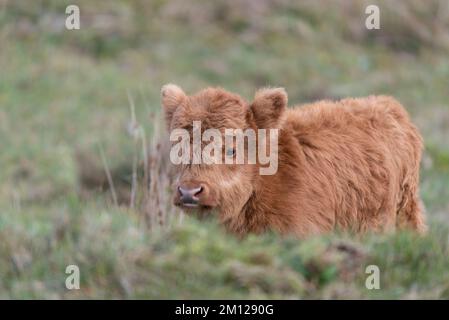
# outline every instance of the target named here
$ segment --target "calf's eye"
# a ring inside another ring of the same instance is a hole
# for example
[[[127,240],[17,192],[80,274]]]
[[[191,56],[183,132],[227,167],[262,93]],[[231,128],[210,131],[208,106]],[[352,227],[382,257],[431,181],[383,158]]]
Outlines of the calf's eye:
[[[235,149],[233,148],[229,148],[227,149],[226,150],[226,156],[231,157],[235,155]]]

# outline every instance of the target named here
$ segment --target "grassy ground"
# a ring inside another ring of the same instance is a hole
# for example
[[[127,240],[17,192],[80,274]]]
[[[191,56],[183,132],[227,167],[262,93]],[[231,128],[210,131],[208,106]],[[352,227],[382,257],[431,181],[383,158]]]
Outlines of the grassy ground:
[[[364,28],[364,2],[335,1],[323,4],[312,1],[295,4],[280,0],[215,2],[185,1],[3,1],[0,7],[0,298],[449,298],[449,146],[449,97],[447,90],[449,75],[449,9],[447,1],[413,1],[377,2],[381,9],[381,30],[369,31]],[[135,106],[136,118],[144,130],[152,158],[159,166],[162,161],[155,143],[151,142],[159,126],[159,89],[165,82],[175,82],[191,92],[208,85],[218,85],[238,92],[250,100],[256,88],[266,85],[285,86],[292,104],[320,99],[373,94],[392,94],[404,103],[425,137],[426,147],[422,168],[422,196],[427,207],[430,233],[421,239],[410,234],[358,237],[333,235],[300,241],[271,234],[239,240],[233,238],[212,222],[201,222],[177,214],[165,203],[169,193],[163,166],[150,171],[153,185],[149,196],[155,203],[143,204],[139,197],[133,209],[129,207],[133,162],[141,153],[140,140],[128,135],[127,128],[134,123],[130,114],[130,100]],[[66,5],[75,3],[81,8],[81,30],[67,31],[64,27]],[[81,274],[81,290],[68,291],[65,287],[65,267],[70,264],[79,265]],[[367,290],[365,268],[371,264],[379,265],[381,273],[381,290]],[[119,204],[115,205],[111,198],[100,150],[104,150],[105,159],[113,177]],[[165,217],[163,227],[153,226],[161,215]],[[148,216],[152,219],[153,227],[148,229]]]

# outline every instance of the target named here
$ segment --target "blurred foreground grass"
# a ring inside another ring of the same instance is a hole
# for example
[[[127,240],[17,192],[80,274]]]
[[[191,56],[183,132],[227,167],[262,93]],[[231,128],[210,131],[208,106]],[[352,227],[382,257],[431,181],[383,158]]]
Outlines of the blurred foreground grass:
[[[280,0],[214,2],[188,1],[2,1],[0,7],[0,298],[395,298],[449,298],[449,222],[449,93],[449,3],[445,1],[375,1],[381,7],[381,30],[370,32],[364,28],[364,9],[368,2],[335,1],[325,4],[317,1],[291,2]],[[128,93],[136,106],[137,118],[149,141],[159,118],[151,115],[159,112],[159,89],[165,82],[176,82],[190,92],[209,85],[218,85],[240,93],[249,100],[258,86],[285,86],[291,105],[316,99],[375,94],[392,94],[404,103],[425,137],[426,147],[422,169],[422,195],[428,211],[429,235],[421,239],[409,234],[358,238],[336,235],[301,241],[281,238],[272,234],[239,240],[227,235],[214,223],[176,216],[170,226],[147,230],[141,211],[127,207],[136,142],[125,132],[130,118]],[[126,201],[119,207],[112,204],[99,153],[100,146],[104,149],[120,196]],[[64,30],[65,6],[75,2],[81,7],[81,31]],[[76,263],[81,269],[81,291],[65,290],[65,266]],[[379,265],[381,272],[381,290],[366,290],[364,268],[370,264]]]
[[[225,234],[213,223],[196,221],[187,217],[182,223],[177,222],[167,230],[147,231],[132,212],[77,203],[74,199],[73,203],[41,207],[36,206],[22,211],[3,211],[1,217],[0,248],[2,279],[0,298],[167,298],[244,298],[430,298],[449,298],[449,252],[447,227],[432,225],[432,232],[424,239],[405,233],[388,236],[371,236],[361,240],[343,236],[329,236],[300,241],[288,238],[280,239],[278,235],[251,236],[241,241]],[[68,264],[78,264],[81,274],[81,289],[69,291],[65,287],[65,269]],[[366,290],[365,285],[365,267],[374,264],[380,267],[381,273],[380,290]]]

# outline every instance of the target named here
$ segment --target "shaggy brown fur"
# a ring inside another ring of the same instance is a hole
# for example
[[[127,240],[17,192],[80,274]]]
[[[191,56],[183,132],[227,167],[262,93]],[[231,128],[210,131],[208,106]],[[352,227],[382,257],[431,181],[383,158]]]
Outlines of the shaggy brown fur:
[[[194,187],[200,185],[205,187],[199,196],[202,209],[217,209],[220,221],[231,231],[238,234],[253,232],[259,233],[269,229],[284,233],[291,233],[301,236],[324,233],[337,229],[352,231],[357,233],[391,231],[397,228],[408,228],[421,232],[426,230],[418,190],[420,161],[422,149],[422,138],[399,102],[388,96],[372,96],[365,98],[349,98],[337,102],[322,101],[287,110],[287,94],[283,88],[260,89],[250,105],[239,96],[217,88],[207,88],[192,96],[188,96],[176,85],[167,85],[162,88],[162,102],[169,128],[191,128],[193,119],[202,121],[202,129],[213,128],[279,128],[279,168],[275,175],[259,175],[259,164],[227,165],[180,165],[177,186]],[[179,194],[175,190],[175,203],[179,204]]]

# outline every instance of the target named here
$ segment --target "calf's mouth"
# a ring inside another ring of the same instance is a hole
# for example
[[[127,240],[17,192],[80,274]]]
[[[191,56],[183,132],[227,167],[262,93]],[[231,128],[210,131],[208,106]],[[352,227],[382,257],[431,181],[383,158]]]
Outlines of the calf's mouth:
[[[183,202],[175,201],[175,205],[186,211],[191,211],[195,210],[208,211],[212,210],[216,206],[201,204],[199,202],[195,202],[187,203]]]

